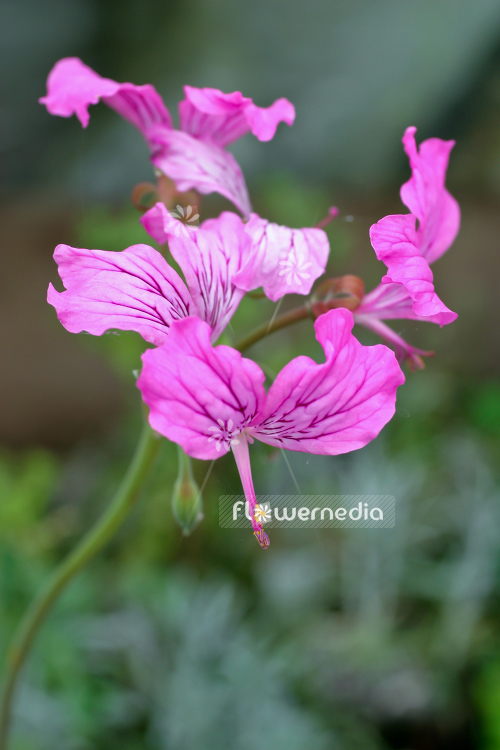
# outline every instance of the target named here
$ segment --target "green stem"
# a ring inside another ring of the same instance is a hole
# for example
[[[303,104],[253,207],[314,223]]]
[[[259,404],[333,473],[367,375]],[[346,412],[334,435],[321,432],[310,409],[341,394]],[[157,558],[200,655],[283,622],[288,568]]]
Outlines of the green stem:
[[[146,421],[136,451],[125,476],[113,500],[105,513],[96,523],[78,545],[59,566],[35,599],[22,620],[7,655],[7,674],[0,709],[0,750],[6,750],[7,746],[11,708],[19,674],[37,634],[52,606],[66,586],[74,577],[104,546],[123,522],[134,502],[154,460],[160,444]],[[277,317],[269,323],[261,326],[239,342],[236,347],[239,351],[243,351],[271,333],[310,316],[310,308],[306,305]]]
[[[26,613],[18,629],[7,655],[7,675],[0,710],[0,750],[6,750],[8,738],[10,712],[19,673],[26,659],[38,631],[55,601],[70,581],[102,548],[122,523],[133,504],[147,475],[159,448],[160,441],[145,421],[136,451],[123,480],[113,500],[105,513],[96,523],[78,545],[59,566],[35,599]]]
[[[310,308],[306,304],[302,307],[296,308],[282,315],[277,317],[269,323],[264,324],[256,329],[237,343],[234,348],[242,352],[270,334],[276,331],[305,319],[311,316]]]

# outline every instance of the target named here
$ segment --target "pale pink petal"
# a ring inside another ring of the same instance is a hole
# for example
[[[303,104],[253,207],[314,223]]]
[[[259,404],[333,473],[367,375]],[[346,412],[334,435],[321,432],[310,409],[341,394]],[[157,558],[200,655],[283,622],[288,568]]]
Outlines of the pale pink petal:
[[[152,85],[147,84],[139,86],[129,83],[118,83],[112,80],[103,78],[77,58],[64,58],[56,63],[48,77],[47,86],[47,95],[38,101],[46,106],[50,114],[66,117],[76,114],[84,128],[88,125],[89,118],[88,105],[96,104],[101,100],[138,128],[147,139],[147,130],[154,124],[161,123],[167,127],[172,128],[171,117],[161,98]]]
[[[228,346],[210,346],[211,328],[198,318],[192,317],[174,323],[163,346],[143,354],[143,368],[137,384],[150,411],[149,421],[153,429],[181,446],[188,455],[201,459],[216,459],[229,451],[244,429],[261,408],[265,397],[263,385],[265,375],[259,366]]]
[[[171,253],[180,266],[188,285],[194,303],[196,315],[209,324],[212,329],[212,341],[216,340],[227,325],[244,295],[244,291],[236,286],[233,280],[250,250],[250,239],[245,230],[245,226],[240,217],[234,213],[224,212],[216,219],[207,220],[198,228],[188,228],[172,217],[163,204],[158,203],[141,217],[141,222],[149,233],[160,243],[168,242]]]
[[[375,438],[394,413],[397,387],[404,382],[404,376],[392,351],[382,345],[363,347],[352,334],[353,318],[351,311],[339,308],[320,316],[315,323],[316,335],[325,352],[326,362],[320,365],[307,357],[299,357],[293,360],[279,373],[267,395],[264,409],[256,417],[248,429],[249,434],[268,444],[292,450],[328,455],[334,455],[359,449]]]
[[[274,224],[253,213],[245,228],[252,241],[252,247],[246,263],[234,279],[236,284],[247,291],[262,287],[267,297],[274,301],[289,293],[309,294],[315,280],[324,273],[329,253],[329,244],[327,236],[322,229],[314,228],[294,229]]]
[[[283,121],[292,126],[295,118],[295,109],[287,99],[278,99],[268,108],[256,107],[250,98],[245,97],[239,92],[225,94],[218,89],[208,88],[201,89],[185,86],[185,98],[179,105],[181,129],[195,137],[224,147],[251,131],[260,141],[268,141],[273,138],[278,124]]]
[[[383,284],[398,283],[405,287],[413,302],[412,310],[419,318],[442,325],[449,324],[457,318],[457,314],[448,309],[434,292],[433,275],[429,265],[420,252],[418,234],[415,227],[415,216],[407,214],[387,216],[371,227],[370,238],[378,259],[386,264],[389,273],[381,279]]]
[[[149,132],[149,139],[153,149],[152,158],[153,164],[162,172],[173,180],[178,190],[183,193],[193,188],[203,194],[217,192],[230,200],[246,217],[251,213],[251,207],[244,178],[234,156],[217,145],[199,140],[187,133],[171,130],[162,126],[153,126]]]
[[[157,251],[146,245],[135,245],[121,252],[114,252],[73,248],[66,245],[59,245],[54,253],[60,276],[67,290],[58,293],[51,284],[48,291],[48,302],[55,307],[59,320],[66,329],[73,333],[86,332],[98,336],[111,329],[136,331],[148,342],[159,345],[165,340],[172,322],[190,315],[192,303],[189,293],[180,277]]]
[[[435,137],[422,142],[418,150],[415,141],[416,127],[408,127],[403,138],[404,148],[409,158],[412,176],[401,188],[401,199],[419,221],[418,235],[420,252],[430,264],[443,254],[452,244],[458,232],[460,223],[460,212],[458,204],[445,187],[445,181],[450,151],[454,145],[454,141],[444,141]]]
[[[161,245],[168,243],[172,236],[179,234],[189,236],[197,231],[199,227],[185,223],[171,214],[163,203],[158,202],[141,216],[140,222],[151,237]]]
[[[413,310],[413,301],[405,287],[399,284],[387,283],[377,285],[371,292],[364,295],[361,304],[355,311],[355,321],[361,315],[369,315],[379,319],[418,319]]]

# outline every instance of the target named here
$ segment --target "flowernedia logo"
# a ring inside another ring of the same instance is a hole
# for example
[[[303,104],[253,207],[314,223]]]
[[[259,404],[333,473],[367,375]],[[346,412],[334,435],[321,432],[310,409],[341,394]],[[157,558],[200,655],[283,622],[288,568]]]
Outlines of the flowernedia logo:
[[[272,519],[271,509],[268,504],[263,504],[261,507],[258,503],[254,510],[254,517],[257,522],[262,524],[267,522]],[[246,504],[246,512],[248,512],[248,504]],[[235,510],[233,507],[233,518]]]
[[[326,528],[343,527],[390,528],[395,526],[395,497],[388,495],[274,495],[270,496],[259,496],[254,511],[254,517],[257,522],[272,528],[286,527],[291,528]],[[248,504],[243,495],[227,495],[219,498],[219,525],[224,528],[245,528],[251,520]]]

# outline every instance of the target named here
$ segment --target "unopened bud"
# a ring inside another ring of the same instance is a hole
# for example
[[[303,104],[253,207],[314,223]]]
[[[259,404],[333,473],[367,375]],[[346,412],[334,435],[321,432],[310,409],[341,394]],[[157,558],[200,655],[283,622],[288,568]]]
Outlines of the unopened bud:
[[[174,516],[176,520],[182,529],[184,535],[189,535],[200,521],[203,519],[201,492],[193,477],[192,464],[190,457],[186,455],[180,447],[178,448],[179,464],[179,471],[178,476],[174,485],[172,497],[172,508]]]
[[[310,309],[314,318],[316,318],[332,309],[343,308],[353,311],[357,309],[361,303],[364,295],[364,284],[361,278],[353,275],[345,275],[345,276],[329,279],[323,282],[316,290],[311,298]]]

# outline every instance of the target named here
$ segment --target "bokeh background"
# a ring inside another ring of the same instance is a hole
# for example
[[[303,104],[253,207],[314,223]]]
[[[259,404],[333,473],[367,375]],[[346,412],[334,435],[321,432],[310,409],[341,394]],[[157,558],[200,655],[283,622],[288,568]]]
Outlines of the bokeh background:
[[[0,277],[0,657],[35,590],[105,508],[133,450],[142,415],[134,378],[143,344],[135,333],[94,337],[66,333],[45,301],[47,284],[58,280],[52,252],[58,242],[117,251],[145,238],[129,196],[134,185],[153,176],[141,135],[104,106],[94,107],[87,131],[74,119],[51,118],[36,100],[45,93],[46,74],[59,57],[77,55],[107,78],[154,83],[174,112],[184,84],[242,91],[263,106],[284,95],[297,105],[295,127],[280,126],[274,141],[262,145],[249,135],[233,148],[245,172],[255,209],[265,217],[292,226],[311,226],[335,203],[341,215],[330,227],[330,274],[357,273],[370,289],[382,275],[367,238],[370,225],[388,213],[400,213],[399,187],[410,175],[400,140],[406,125],[417,125],[419,137],[455,138],[447,185],[462,205],[462,230],[452,249],[433,268],[440,297],[460,318],[444,329],[407,321],[395,326],[411,342],[437,352],[424,371],[408,374],[395,417],[377,441],[362,451],[336,459],[288,453],[289,469],[281,454],[259,444],[251,449],[256,493],[391,494],[396,496],[396,527],[384,530],[274,530],[270,551],[262,553],[249,531],[218,528],[218,496],[241,492],[231,455],[218,461],[204,490],[204,522],[186,539],[174,522],[169,500],[176,473],[176,451],[166,440],[136,510],[116,538],[65,593],[46,624],[27,667],[16,708],[12,750],[257,750],[369,750],[500,749],[500,497],[499,493],[500,401],[498,301],[500,214],[500,7],[497,0],[259,0],[237,3],[226,0],[2,0],[0,30],[2,84],[0,146],[2,271]],[[308,321],[255,345],[250,354],[272,374],[298,353],[322,356]],[[271,302],[246,298],[227,337],[237,339],[273,314]],[[205,218],[230,206],[213,195],[202,203]],[[201,485],[208,466],[196,461],[195,474]]]

